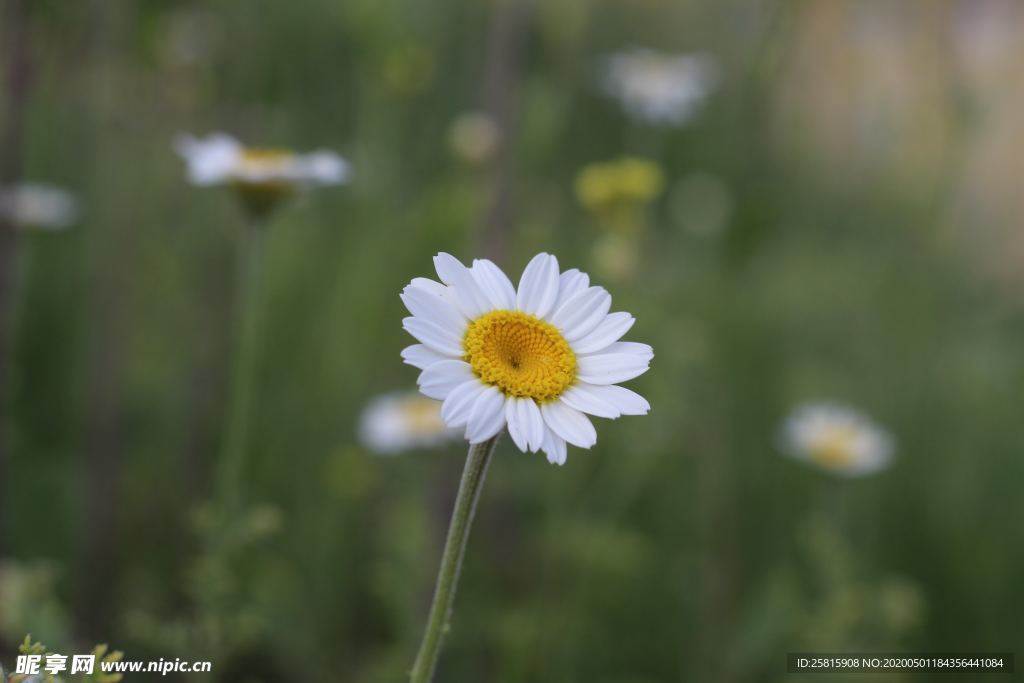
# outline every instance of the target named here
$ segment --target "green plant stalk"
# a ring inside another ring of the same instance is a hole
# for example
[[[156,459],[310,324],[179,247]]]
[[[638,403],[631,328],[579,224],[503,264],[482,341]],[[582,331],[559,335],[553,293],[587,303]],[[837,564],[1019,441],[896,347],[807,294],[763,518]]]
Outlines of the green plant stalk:
[[[239,264],[236,311],[237,325],[235,348],[231,370],[231,382],[226,427],[221,460],[220,493],[225,515],[236,513],[241,502],[241,485],[248,446],[250,416],[255,383],[254,378],[259,345],[260,291],[266,226],[253,220],[247,228]]]
[[[470,446],[456,499],[442,558],[434,594],[421,645],[410,675],[410,683],[428,683],[432,678],[444,637],[449,629],[450,616],[469,534],[489,464],[500,434],[487,441]]]

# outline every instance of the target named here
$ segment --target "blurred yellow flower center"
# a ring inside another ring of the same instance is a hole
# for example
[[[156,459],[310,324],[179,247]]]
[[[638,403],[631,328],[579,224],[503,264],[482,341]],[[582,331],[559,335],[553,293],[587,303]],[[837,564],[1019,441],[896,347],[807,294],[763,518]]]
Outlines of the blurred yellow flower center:
[[[233,183],[249,213],[256,218],[265,218],[285,198],[293,192],[295,184],[287,175],[289,168],[295,161],[295,154],[289,150],[273,148],[245,148],[238,162]]]
[[[431,399],[416,397],[401,402],[400,409],[407,429],[410,434],[416,436],[428,436],[436,434],[444,430],[445,424],[441,418],[440,403]]]
[[[854,446],[857,435],[857,429],[847,426],[837,426],[828,428],[811,447],[810,454],[812,460],[826,467],[839,468],[850,465],[854,459]]]
[[[285,168],[293,162],[295,157],[294,153],[286,149],[272,148],[245,148],[242,152],[239,164],[243,171],[249,173],[271,173],[279,171]]]
[[[466,362],[470,364],[474,373],[486,384],[498,387],[505,395],[532,398],[538,401],[553,400],[573,383],[576,373],[576,358],[570,346],[554,326],[532,315],[517,311],[492,311],[470,322],[463,341]]]

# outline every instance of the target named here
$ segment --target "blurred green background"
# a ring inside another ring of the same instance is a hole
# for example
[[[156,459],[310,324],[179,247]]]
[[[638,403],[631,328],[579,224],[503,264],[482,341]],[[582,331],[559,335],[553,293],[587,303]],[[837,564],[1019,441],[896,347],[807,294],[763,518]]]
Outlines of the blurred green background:
[[[382,459],[356,439],[360,410],[381,392],[413,387],[417,371],[402,364],[401,289],[413,276],[429,276],[435,252],[496,259],[515,279],[531,255],[543,250],[591,273],[638,322],[628,337],[655,346],[652,370],[629,385],[651,401],[650,416],[598,422],[599,444],[556,468],[503,442],[489,474],[437,680],[521,682],[781,681],[790,651],[1007,651],[1024,641],[1024,436],[1023,185],[1024,8],[1009,0],[865,2],[604,0],[114,1],[7,0],[3,17],[4,103],[5,159],[17,178],[63,185],[79,197],[82,219],[66,233],[21,232],[4,242],[6,304],[0,554],[0,661],[10,667],[25,633],[68,655],[107,641],[134,659],[211,659],[214,681],[402,681],[419,642],[464,452],[459,444]],[[190,187],[171,144],[178,133],[220,130],[253,144],[337,150],[353,164],[352,184],[319,190],[281,207],[268,224],[260,338],[244,484],[247,514],[223,523],[212,506],[230,385],[237,260],[247,222],[230,190]],[[847,401],[879,420],[898,442],[893,466],[869,478],[840,482],[778,453],[778,426],[796,403],[819,399]],[[706,55],[717,63],[716,86],[693,119],[678,127],[632,121],[601,89],[601,65],[610,53],[636,47]],[[665,188],[620,232],[577,202],[573,183],[582,167],[624,156],[642,156],[660,165]],[[458,157],[449,144],[453,120],[479,110],[493,119],[503,143],[484,161]]]

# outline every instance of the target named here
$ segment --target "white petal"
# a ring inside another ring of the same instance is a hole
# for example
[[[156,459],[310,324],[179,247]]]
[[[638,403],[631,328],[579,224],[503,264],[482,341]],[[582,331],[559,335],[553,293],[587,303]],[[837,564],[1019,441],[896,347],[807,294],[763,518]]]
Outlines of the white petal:
[[[431,321],[451,331],[461,339],[464,335],[467,321],[460,311],[451,304],[447,299],[410,284],[403,291],[400,298],[413,316]]]
[[[590,287],[572,297],[564,304],[549,318],[550,322],[562,331],[566,339],[570,342],[581,338],[598,326],[605,318],[611,306],[611,298],[607,291],[600,287]]]
[[[579,292],[585,290],[589,285],[589,276],[574,268],[561,273],[559,281],[559,293],[555,304],[552,310],[557,310],[570,298]]]
[[[544,403],[540,410],[547,426],[559,436],[572,444],[582,448],[589,448],[596,443],[596,432],[591,422],[583,413],[560,400]]]
[[[449,393],[442,406],[442,419],[451,427],[460,427],[465,425],[468,421],[477,397],[485,391],[487,387],[476,378],[458,386]]]
[[[530,398],[514,400],[513,404],[515,408],[516,420],[529,448],[532,453],[537,453],[544,444],[544,433],[548,428],[544,426],[544,420],[541,416],[541,410],[535,400]],[[509,429],[511,432],[511,420]]]
[[[565,440],[558,436],[549,429],[545,428],[542,448],[546,454],[550,464],[564,465],[566,461],[567,451]]]
[[[412,280],[409,286],[417,287],[437,296],[445,296],[448,290],[448,288],[443,284],[428,278],[418,277]]]
[[[422,393],[430,398],[444,400],[451,392],[456,387],[475,378],[468,363],[457,360],[444,360],[428,367],[419,375],[418,384]]]
[[[403,319],[403,328],[432,350],[453,358],[461,358],[463,354],[461,337],[454,332],[426,319],[415,317],[408,317]]]
[[[607,401],[600,395],[590,390],[595,386],[582,383],[577,383],[562,393],[561,400],[571,407],[588,414],[600,417],[615,419],[621,415],[620,411],[612,404]]]
[[[470,269],[453,256],[444,252],[440,252],[434,258],[435,269],[442,281],[449,286],[449,293],[460,308],[469,318],[475,318],[488,309],[488,302],[473,277]]]
[[[422,370],[437,362],[451,358],[431,350],[423,344],[414,344],[402,350],[401,355],[405,363],[418,368]]]
[[[614,384],[634,378],[644,373],[649,367],[649,358],[643,356],[626,353],[603,353],[577,357],[577,379],[583,382],[601,385]]]
[[[441,252],[434,256],[433,260],[437,274],[442,282],[447,285],[451,285],[454,281],[460,271],[466,270],[466,267],[460,261],[450,254]]]
[[[627,312],[616,312],[607,315],[592,331],[570,345],[575,353],[580,354],[592,353],[601,351],[611,344],[617,341],[633,326],[635,319]]]
[[[199,185],[209,185],[227,182],[238,163],[244,147],[237,140],[224,134],[213,134],[204,139],[197,139],[188,135],[179,136],[176,142],[177,151],[187,162],[190,181]]]
[[[442,298],[450,304],[460,315],[464,315],[459,308],[456,300],[454,292],[451,287],[427,278],[417,277],[411,281],[409,287],[414,287],[425,290],[429,293]]]
[[[505,397],[500,390],[493,386],[489,386],[477,396],[470,414],[466,429],[466,437],[471,444],[480,443],[498,434],[505,425]]]
[[[493,308],[473,276],[470,270],[454,257],[449,254],[441,252],[434,257],[435,268],[441,278],[452,290],[458,307],[468,318],[474,319]]]
[[[484,259],[474,260],[471,272],[477,283],[495,309],[514,310],[516,303],[516,292],[511,282],[505,273],[491,261]]]
[[[592,396],[611,406],[622,415],[646,415],[650,409],[648,401],[638,394],[624,387],[613,385],[593,385],[582,382],[578,382],[571,388],[583,391]]]
[[[525,402],[532,402],[532,399],[514,397],[510,397],[506,402],[505,407],[506,420],[509,433],[513,441],[520,450],[525,453],[529,450],[529,432],[530,424],[525,420],[520,418],[520,413],[519,404]]]
[[[525,404],[521,404],[520,408],[522,412],[521,415],[527,422],[529,426],[528,435],[528,439],[531,451],[536,452],[542,448],[544,442],[545,434],[548,430],[543,420],[540,409],[536,402],[531,400]]]
[[[517,306],[519,310],[542,318],[550,312],[558,296],[559,284],[558,262],[555,257],[545,253],[541,253],[534,257],[526,267],[521,278],[517,295]]]
[[[509,399],[510,408],[507,412],[510,432],[516,442],[524,452],[528,449],[532,452],[537,452],[543,445],[546,428],[539,408],[533,399]]]
[[[649,361],[654,357],[653,349],[650,345],[636,342],[616,342],[603,349],[601,353],[614,354],[627,354],[642,357]]]
[[[296,160],[296,173],[301,181],[324,184],[339,184],[347,182],[351,176],[351,168],[347,161],[339,155],[331,151],[325,150],[319,150],[301,155]]]

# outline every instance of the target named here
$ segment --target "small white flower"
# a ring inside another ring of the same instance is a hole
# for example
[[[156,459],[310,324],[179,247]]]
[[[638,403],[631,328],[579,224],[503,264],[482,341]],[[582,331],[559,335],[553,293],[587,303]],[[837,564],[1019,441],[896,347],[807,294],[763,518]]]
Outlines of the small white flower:
[[[433,260],[441,282],[417,277],[404,289],[401,298],[413,316],[403,319],[403,327],[420,342],[403,350],[405,362],[422,370],[418,382],[422,394],[442,402],[442,418],[452,428],[463,428],[470,443],[484,442],[505,429],[522,452],[544,450],[550,463],[565,464],[567,443],[588,449],[596,443],[596,431],[585,414],[608,418],[647,414],[650,405],[642,396],[616,384],[646,373],[654,352],[647,344],[617,341],[633,326],[634,318],[626,312],[609,313],[612,298],[604,288],[590,285],[589,276],[575,269],[560,272],[557,258],[544,252],[532,258],[515,289],[507,276],[490,260],[475,260],[469,269],[450,254],[440,253]]]
[[[40,184],[21,184],[0,189],[0,216],[19,227],[47,230],[61,230],[70,227],[78,217],[78,202],[72,194],[62,189],[52,186]]]
[[[681,125],[692,119],[717,82],[718,70],[714,61],[706,55],[684,55],[661,53],[646,49],[636,49],[617,53],[608,58],[604,72],[603,85],[607,94],[621,101],[627,114],[644,123]]]
[[[885,467],[891,460],[893,449],[892,438],[867,417],[850,408],[832,404],[812,404],[799,407],[785,422],[782,431],[782,447],[786,453],[798,459],[805,460],[839,476],[854,477],[871,474]]]
[[[441,418],[441,405],[437,401],[427,398],[415,391],[388,394],[374,398],[362,412],[359,423],[359,438],[367,448],[380,454],[389,455],[412,449],[435,447],[459,434],[449,428]]]
[[[227,134],[217,133],[201,139],[188,135],[179,136],[176,145],[177,152],[187,161],[189,181],[197,185],[236,184],[255,187],[274,186],[286,188],[341,184],[347,182],[350,176],[350,165],[340,156],[330,151],[318,151],[302,154],[283,149],[259,148],[246,147]]]

